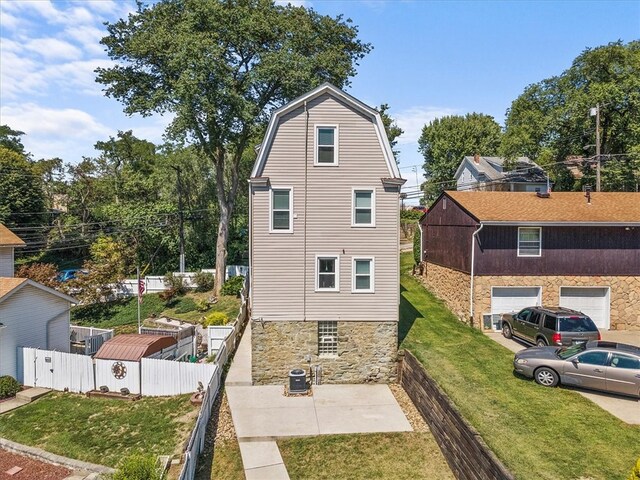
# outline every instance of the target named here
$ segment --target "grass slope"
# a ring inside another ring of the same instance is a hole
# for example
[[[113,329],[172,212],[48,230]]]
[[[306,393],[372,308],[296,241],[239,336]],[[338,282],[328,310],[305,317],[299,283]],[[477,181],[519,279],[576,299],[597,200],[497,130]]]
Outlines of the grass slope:
[[[625,478],[640,454],[640,426],[627,425],[577,393],[569,390],[543,388],[534,383],[514,376],[512,365],[513,353],[493,341],[481,332],[459,322],[443,303],[426,290],[410,273],[413,260],[410,253],[401,255],[401,278],[400,339],[404,338],[402,346],[412,352],[455,403],[465,417],[479,432],[487,443],[518,479],[606,479]]]
[[[279,440],[278,444],[289,475],[291,479],[317,480],[352,479],[392,479],[397,480],[424,479],[437,480],[454,478],[438,446],[430,433],[405,432],[349,435],[323,435],[315,437]]]
[[[192,292],[173,300],[169,304],[159,298],[159,294],[146,294],[141,305],[141,318],[145,319],[154,314],[158,316],[164,315],[181,319],[188,322],[195,323],[202,317],[216,311],[223,311],[231,321],[235,319],[240,307],[240,300],[234,296],[221,296],[218,302],[205,312],[198,312],[195,308],[195,301],[199,299],[207,299],[212,292],[199,293]],[[88,305],[82,305],[71,309],[71,324],[92,326],[100,328],[111,328],[137,325],[137,297],[131,297],[111,302]],[[124,332],[119,330],[119,334]]]
[[[179,453],[195,422],[198,410],[190,404],[188,395],[168,398],[147,398],[134,402],[90,398],[74,394],[54,393],[0,417],[0,436],[16,442],[41,448],[52,453],[97,464],[115,467],[121,458],[134,453],[158,455]]]

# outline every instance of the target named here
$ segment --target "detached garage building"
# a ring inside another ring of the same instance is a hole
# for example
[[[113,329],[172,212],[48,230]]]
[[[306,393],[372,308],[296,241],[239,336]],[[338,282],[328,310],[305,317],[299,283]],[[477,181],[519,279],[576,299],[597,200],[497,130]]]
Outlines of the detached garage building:
[[[443,193],[421,219],[423,255],[428,287],[446,302],[451,310],[464,320],[482,329],[496,328],[501,314],[536,305],[569,307],[589,315],[600,329],[627,330],[640,330],[640,193],[606,192],[592,193],[588,196],[581,192],[554,192],[548,195],[522,192],[471,192],[453,191]]]

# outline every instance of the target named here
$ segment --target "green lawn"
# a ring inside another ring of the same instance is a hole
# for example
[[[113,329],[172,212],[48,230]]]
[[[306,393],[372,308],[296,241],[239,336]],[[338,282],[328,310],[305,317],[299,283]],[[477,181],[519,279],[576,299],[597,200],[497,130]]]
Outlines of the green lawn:
[[[278,445],[291,480],[376,479],[392,479],[397,480],[424,479],[437,480],[454,478],[438,446],[430,433],[407,432],[348,435],[323,435],[315,437],[279,440]]]
[[[122,457],[136,453],[159,455],[180,453],[195,423],[198,409],[190,404],[189,395],[167,398],[147,398],[134,402],[89,398],[78,394],[52,393],[33,403],[0,416],[0,436],[19,443],[41,448],[52,453],[93,463],[114,467]]]
[[[240,299],[234,296],[221,296],[216,304],[206,312],[197,312],[195,302],[199,299],[206,299],[211,296],[211,292],[198,293],[190,292],[183,296],[178,297],[167,303],[160,299],[159,294],[150,294],[144,295],[141,307],[141,318],[144,319],[153,314],[159,316],[163,315],[181,319],[188,322],[195,323],[202,317],[216,311],[222,311],[227,315],[230,321],[234,320],[239,312],[240,304]],[[137,324],[137,297],[131,297],[111,302],[74,307],[71,311],[71,324],[92,326],[100,328],[116,328],[118,333],[128,333],[129,330],[134,331]]]
[[[404,340],[401,346],[411,351],[454,402],[465,417],[479,432],[487,443],[518,479],[618,479],[626,477],[640,454],[640,426],[627,425],[577,393],[560,388],[548,389],[514,375],[512,366],[513,354],[482,333],[459,322],[444,304],[424,289],[420,282],[411,276],[412,256],[408,253],[401,256],[401,277],[400,338]]]

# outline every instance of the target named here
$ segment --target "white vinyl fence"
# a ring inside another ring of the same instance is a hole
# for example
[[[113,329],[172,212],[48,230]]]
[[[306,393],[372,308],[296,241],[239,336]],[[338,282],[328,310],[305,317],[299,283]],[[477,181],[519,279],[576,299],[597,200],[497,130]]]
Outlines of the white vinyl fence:
[[[233,351],[235,346],[235,332],[236,328],[232,325],[227,325],[223,326],[209,326],[207,330],[208,338],[208,355],[218,354],[223,345],[226,345],[228,351]]]
[[[97,390],[102,386],[107,386],[111,392],[119,392],[122,388],[126,388],[133,394],[142,394],[141,387],[140,362],[95,359],[95,382]]]
[[[197,391],[200,383],[204,389],[209,384],[211,379],[219,368],[218,366],[212,363],[211,364],[178,362],[170,362],[162,360],[143,358],[141,362],[142,374],[142,390],[146,396],[163,396],[192,393]]]
[[[18,353],[21,358],[23,369],[22,383],[27,386],[48,388],[62,391],[66,389],[75,393],[83,393],[95,388],[93,364],[91,357],[83,355],[62,352],[41,350],[33,348],[19,347]]]

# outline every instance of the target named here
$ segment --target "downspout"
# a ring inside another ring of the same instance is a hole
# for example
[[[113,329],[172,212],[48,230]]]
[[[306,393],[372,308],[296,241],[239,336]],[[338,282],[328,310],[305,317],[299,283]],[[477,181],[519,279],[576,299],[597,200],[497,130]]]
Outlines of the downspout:
[[[309,113],[307,109],[307,100],[304,101],[305,125],[305,143],[304,166],[304,192],[303,231],[304,235],[303,246],[303,321],[306,322],[307,318],[306,314],[307,312],[306,306],[307,294],[307,202],[308,172],[308,139]]]
[[[474,277],[475,243],[478,235],[485,225],[481,221],[479,228],[472,233],[471,252],[471,257],[470,280],[470,323],[473,327],[474,309],[474,301],[473,297],[474,291]]]

